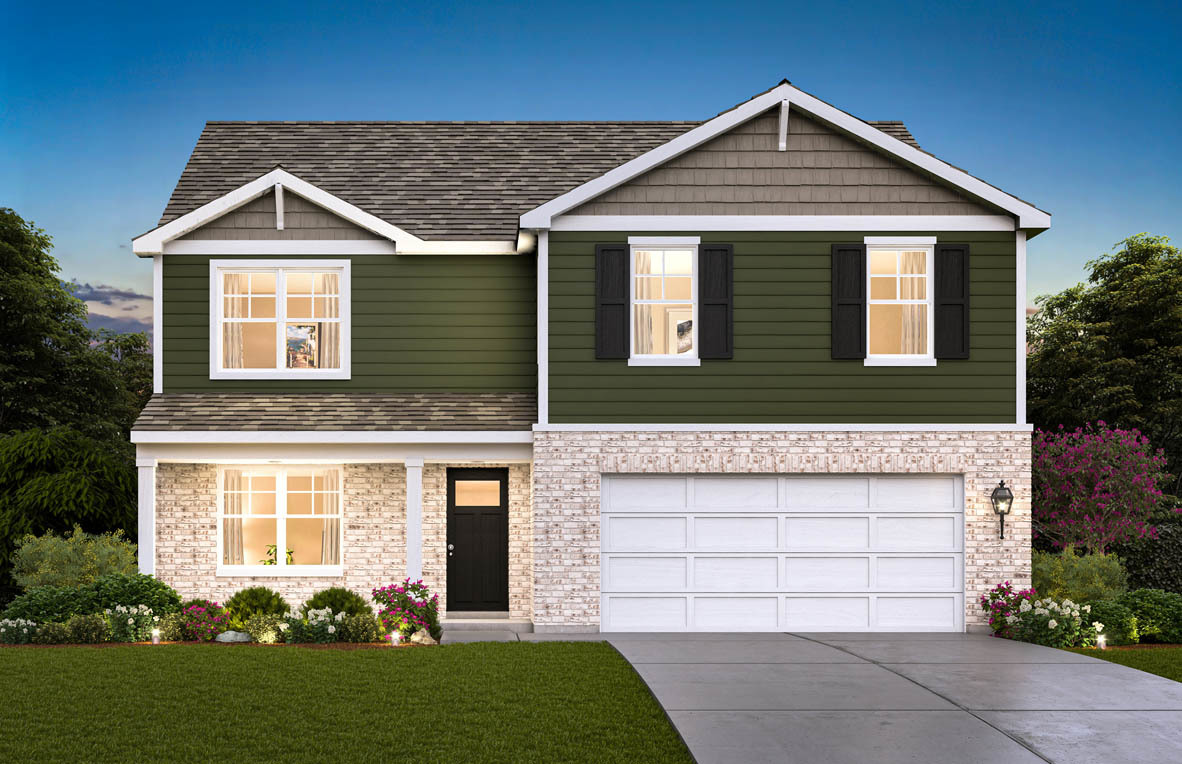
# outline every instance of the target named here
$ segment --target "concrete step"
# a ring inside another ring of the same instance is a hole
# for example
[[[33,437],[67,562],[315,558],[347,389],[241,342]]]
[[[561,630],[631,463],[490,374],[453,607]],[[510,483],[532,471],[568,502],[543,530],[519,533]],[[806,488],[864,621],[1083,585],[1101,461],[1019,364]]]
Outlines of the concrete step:
[[[474,617],[467,615],[457,617],[451,613],[440,621],[444,633],[466,631],[489,631],[519,633],[533,633],[533,625],[531,621],[509,619],[507,615],[493,614],[486,614],[481,617]]]

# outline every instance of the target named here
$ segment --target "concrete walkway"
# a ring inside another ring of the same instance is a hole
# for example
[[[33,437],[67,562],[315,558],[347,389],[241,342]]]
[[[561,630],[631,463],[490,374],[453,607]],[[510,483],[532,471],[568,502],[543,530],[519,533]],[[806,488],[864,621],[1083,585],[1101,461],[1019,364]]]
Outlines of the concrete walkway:
[[[955,634],[825,634],[695,634],[511,635],[520,641],[607,639],[636,667],[668,714],[700,764],[757,762],[900,763],[1023,764],[1027,762],[1176,764],[1182,760],[1182,684],[1086,656],[983,636]]]

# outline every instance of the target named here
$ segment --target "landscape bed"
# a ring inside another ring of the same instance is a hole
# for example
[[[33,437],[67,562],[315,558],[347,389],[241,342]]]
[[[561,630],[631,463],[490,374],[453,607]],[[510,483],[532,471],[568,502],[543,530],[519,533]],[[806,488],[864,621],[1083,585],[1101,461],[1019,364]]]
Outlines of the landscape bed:
[[[564,761],[691,762],[688,751],[643,682],[622,657],[606,643],[474,643],[428,649],[318,650],[242,649],[217,644],[0,649],[0,727],[12,733],[0,737],[0,761],[283,761],[553,762]]]

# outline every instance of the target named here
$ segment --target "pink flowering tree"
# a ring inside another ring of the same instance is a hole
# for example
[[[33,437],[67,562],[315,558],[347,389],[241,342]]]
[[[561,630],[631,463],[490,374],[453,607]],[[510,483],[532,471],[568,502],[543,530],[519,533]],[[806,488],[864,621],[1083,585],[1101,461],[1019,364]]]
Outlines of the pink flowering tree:
[[[1046,540],[1059,549],[1082,547],[1093,553],[1104,553],[1111,544],[1146,537],[1157,537],[1149,518],[1166,497],[1160,487],[1170,478],[1165,472],[1166,458],[1160,450],[1152,450],[1147,438],[1137,430],[1112,429],[1101,421],[1075,430],[1036,431],[1033,440],[1032,462],[1034,536]]]

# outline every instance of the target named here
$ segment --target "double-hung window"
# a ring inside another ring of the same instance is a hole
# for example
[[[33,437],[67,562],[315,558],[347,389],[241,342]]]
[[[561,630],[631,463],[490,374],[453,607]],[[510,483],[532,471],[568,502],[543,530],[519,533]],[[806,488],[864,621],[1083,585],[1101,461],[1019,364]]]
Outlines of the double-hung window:
[[[698,242],[696,238],[650,238],[634,237],[630,240],[631,344],[630,365],[695,365],[699,363],[697,352],[697,276]]]
[[[218,575],[339,575],[341,571],[342,519],[341,468],[336,466],[282,467],[256,466],[228,467],[219,469],[218,504]]]
[[[350,352],[349,292],[350,270],[348,261],[211,261],[211,379],[314,378],[349,379]]]
[[[934,365],[933,344],[934,331],[931,276],[933,271],[933,245],[902,244],[867,244],[867,258],[867,365]]]

